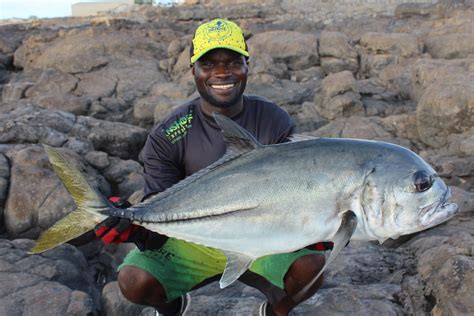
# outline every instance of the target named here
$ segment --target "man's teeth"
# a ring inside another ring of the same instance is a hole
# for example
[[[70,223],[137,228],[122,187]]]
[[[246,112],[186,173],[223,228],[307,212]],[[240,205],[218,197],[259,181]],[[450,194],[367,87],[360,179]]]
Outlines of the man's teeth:
[[[227,84],[223,85],[211,85],[212,88],[217,89],[228,89],[233,87],[235,85],[233,84]]]

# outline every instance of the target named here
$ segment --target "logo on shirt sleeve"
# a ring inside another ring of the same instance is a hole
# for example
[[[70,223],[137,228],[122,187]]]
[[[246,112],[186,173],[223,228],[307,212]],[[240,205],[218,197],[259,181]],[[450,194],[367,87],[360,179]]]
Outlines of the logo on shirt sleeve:
[[[188,131],[188,129],[192,127],[192,126],[193,113],[191,109],[190,112],[172,123],[169,127],[165,128],[162,130],[166,138],[173,144],[175,143],[186,135]]]

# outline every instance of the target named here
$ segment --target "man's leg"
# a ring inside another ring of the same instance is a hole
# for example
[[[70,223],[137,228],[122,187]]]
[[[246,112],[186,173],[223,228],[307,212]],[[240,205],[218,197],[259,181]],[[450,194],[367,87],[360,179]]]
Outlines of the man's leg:
[[[181,307],[181,296],[192,290],[200,287],[218,278],[224,269],[226,261],[225,257],[220,251],[170,238],[160,249],[151,251],[141,251],[134,249],[128,254],[119,268],[118,283],[123,295],[132,302],[144,305],[152,306],[165,315],[175,315]]]
[[[300,301],[295,302],[293,298],[303,287],[313,280],[313,279],[320,271],[324,267],[325,261],[325,255],[315,254],[313,255],[308,255],[301,257],[294,262],[288,271],[285,277],[285,290],[288,296],[281,300],[272,304],[273,311],[278,315],[286,315],[295,307],[302,302],[314,295],[321,286],[323,282],[323,274],[318,279],[303,297]]]
[[[149,273],[141,269],[131,266],[126,266],[119,271],[118,278],[118,285],[123,295],[132,302],[137,304],[151,306],[158,310],[161,313],[165,315],[176,315],[178,312],[181,305],[181,299],[179,298],[167,303],[167,299],[165,291],[162,285]]]
[[[182,303],[180,297],[168,303],[165,289],[155,277],[147,272],[138,268],[131,266],[126,266],[119,271],[118,278],[118,285],[123,295],[129,300],[134,303],[153,307],[162,314],[167,315],[177,315]],[[219,279],[220,275],[211,277],[193,287],[192,290],[202,287]]]
[[[323,267],[325,263],[325,255],[321,253],[306,254],[293,261],[287,270],[283,271],[284,275],[283,280],[283,288],[276,286],[263,277],[269,275],[265,268],[258,272],[262,275],[248,271],[239,279],[246,284],[259,290],[266,296],[268,301],[267,312],[268,315],[288,315],[289,312],[300,303],[315,294],[317,290],[321,287],[323,280],[323,276],[320,277],[304,296],[301,300],[295,302],[293,298],[298,292],[316,276]],[[277,274],[273,274],[273,279],[275,283]],[[288,258],[283,258],[281,261],[285,262]],[[268,260],[274,260],[279,261],[281,260],[272,258]]]

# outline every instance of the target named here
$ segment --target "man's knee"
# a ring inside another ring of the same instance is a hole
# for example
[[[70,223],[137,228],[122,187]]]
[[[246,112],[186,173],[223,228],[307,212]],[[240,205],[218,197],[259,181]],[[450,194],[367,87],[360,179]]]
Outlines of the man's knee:
[[[128,266],[123,268],[119,271],[118,278],[118,285],[123,295],[129,300],[137,304],[141,304],[148,305],[151,300],[156,302],[157,300],[164,302],[166,301],[166,295],[164,290],[160,283],[149,273],[141,269],[134,267]]]
[[[306,255],[299,258],[292,264],[290,270],[294,270],[294,274],[300,274],[303,276],[307,275],[308,276],[315,276],[324,267],[325,261],[325,256],[321,254],[313,254],[309,255]]]
[[[325,262],[325,256],[317,254],[312,254],[310,255],[306,255],[299,258],[292,264],[285,277],[285,287],[288,294],[292,295],[299,292],[300,289],[313,280],[313,279],[321,270],[324,266]],[[314,293],[322,284],[323,276],[321,275],[312,287],[310,291]]]

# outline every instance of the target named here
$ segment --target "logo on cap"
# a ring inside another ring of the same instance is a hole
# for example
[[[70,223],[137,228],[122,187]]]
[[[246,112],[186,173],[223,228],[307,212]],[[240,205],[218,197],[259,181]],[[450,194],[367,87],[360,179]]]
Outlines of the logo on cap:
[[[215,24],[210,24],[206,29],[206,35],[208,38],[208,42],[224,40],[232,35],[232,29],[228,26],[226,22],[221,20],[217,20]]]

